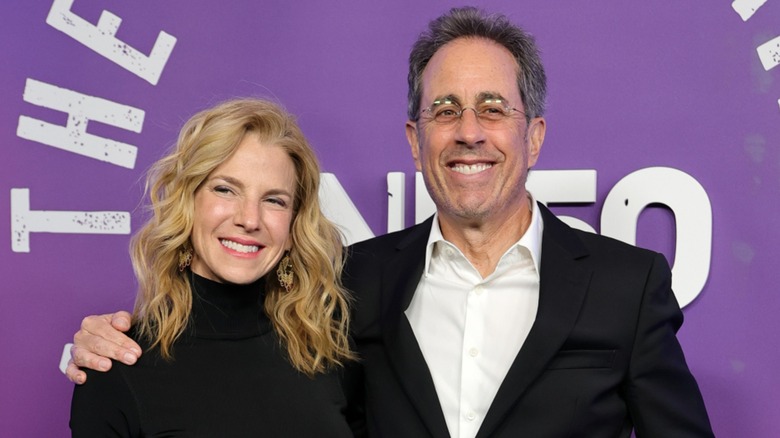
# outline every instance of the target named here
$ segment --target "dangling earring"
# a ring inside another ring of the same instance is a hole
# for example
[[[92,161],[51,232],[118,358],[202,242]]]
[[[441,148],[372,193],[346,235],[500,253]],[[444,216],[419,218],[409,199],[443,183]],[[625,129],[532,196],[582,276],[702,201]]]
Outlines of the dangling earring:
[[[183,247],[179,250],[178,259],[178,266],[179,272],[183,272],[186,268],[190,266],[193,256],[193,248],[187,245]]]
[[[292,263],[288,254],[285,255],[280,262],[277,269],[277,275],[280,285],[289,293],[293,285],[293,279],[294,275]]]

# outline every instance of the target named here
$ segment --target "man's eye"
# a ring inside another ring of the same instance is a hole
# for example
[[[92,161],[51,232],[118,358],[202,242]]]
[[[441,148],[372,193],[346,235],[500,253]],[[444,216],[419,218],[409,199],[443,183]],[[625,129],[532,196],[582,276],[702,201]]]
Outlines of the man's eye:
[[[480,116],[483,120],[494,121],[498,122],[504,119],[507,115],[505,109],[501,107],[493,105],[481,107],[479,112]]]
[[[479,113],[490,114],[495,115],[498,114],[504,114],[504,110],[503,107],[492,105],[481,106]]]
[[[456,117],[458,113],[458,112],[455,108],[449,107],[451,108],[442,108],[438,110],[437,109],[436,116],[439,117]]]

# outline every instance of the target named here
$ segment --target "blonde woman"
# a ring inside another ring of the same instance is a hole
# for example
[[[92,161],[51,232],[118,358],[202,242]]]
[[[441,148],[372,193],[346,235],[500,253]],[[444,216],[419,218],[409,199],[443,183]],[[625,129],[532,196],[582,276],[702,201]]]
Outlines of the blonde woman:
[[[70,425],[74,436],[308,436],[329,437],[352,436],[343,414],[346,403],[340,386],[339,367],[352,358],[348,342],[348,299],[339,281],[342,263],[342,247],[338,231],[321,213],[318,198],[319,168],[315,155],[291,116],[274,104],[258,99],[232,100],[195,115],[184,125],[174,150],[152,167],[147,184],[152,216],[131,241],[131,255],[139,286],[131,333],[144,352],[134,367],[115,362],[108,373],[89,372],[89,384],[74,389]]]

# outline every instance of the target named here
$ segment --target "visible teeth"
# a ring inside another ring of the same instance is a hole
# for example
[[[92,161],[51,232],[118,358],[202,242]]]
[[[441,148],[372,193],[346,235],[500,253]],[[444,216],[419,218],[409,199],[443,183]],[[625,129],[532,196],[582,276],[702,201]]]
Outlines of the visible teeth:
[[[462,164],[457,164],[452,167],[453,171],[464,174],[473,174],[478,173],[492,167],[492,164],[479,163],[477,164],[468,165]]]
[[[246,253],[256,252],[259,251],[259,246],[253,245],[245,245],[225,239],[221,239],[220,241],[222,245],[228,248],[239,252]]]

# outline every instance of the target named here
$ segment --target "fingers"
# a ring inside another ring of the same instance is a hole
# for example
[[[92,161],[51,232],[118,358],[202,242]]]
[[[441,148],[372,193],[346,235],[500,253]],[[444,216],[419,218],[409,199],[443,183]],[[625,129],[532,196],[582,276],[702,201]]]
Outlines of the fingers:
[[[102,372],[107,371],[111,368],[112,364],[111,360],[103,355],[94,353],[85,348],[80,348],[75,343],[71,348],[71,361],[77,366],[83,368],[87,368]],[[92,336],[93,340],[88,342],[89,335],[80,337],[84,341],[77,341],[75,342],[94,343],[100,342],[98,338]]]
[[[116,329],[122,332],[125,332],[129,330],[131,325],[131,314],[125,311],[120,311],[113,314],[111,320],[111,325]]]
[[[119,312],[115,314],[111,314],[87,317],[82,321],[81,328],[74,336],[74,345],[71,349],[71,356],[75,365],[101,371],[110,370],[112,359],[131,365],[135,363],[141,354],[141,348],[134,341],[118,330],[112,325],[114,321],[121,327],[125,325],[129,329],[130,315],[126,312]]]
[[[86,382],[86,373],[80,370],[75,364],[72,358],[68,363],[66,370],[66,375],[68,379],[72,382],[76,384],[82,384]],[[73,352],[71,349],[71,355]]]

